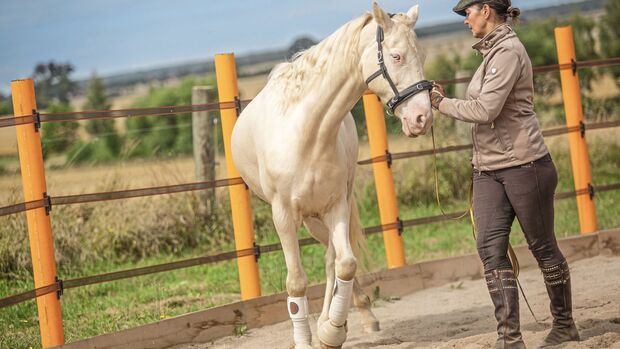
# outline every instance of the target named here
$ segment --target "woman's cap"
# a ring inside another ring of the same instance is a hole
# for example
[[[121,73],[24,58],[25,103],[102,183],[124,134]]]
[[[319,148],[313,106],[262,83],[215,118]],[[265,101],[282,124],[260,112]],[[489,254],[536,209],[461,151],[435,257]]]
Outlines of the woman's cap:
[[[478,0],[460,0],[457,5],[453,8],[453,11],[462,16],[466,16],[466,12],[465,10],[472,5],[476,3],[480,3],[482,1]]]

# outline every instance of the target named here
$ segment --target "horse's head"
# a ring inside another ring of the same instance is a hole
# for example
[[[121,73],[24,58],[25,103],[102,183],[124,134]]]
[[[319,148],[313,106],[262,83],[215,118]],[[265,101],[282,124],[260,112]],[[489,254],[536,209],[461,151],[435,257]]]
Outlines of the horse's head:
[[[413,29],[418,17],[418,5],[414,6],[406,13],[390,15],[383,11],[376,2],[373,2],[373,17],[376,28],[375,39],[365,41],[365,47],[362,57],[362,71],[370,90],[377,94],[383,103],[387,104],[394,114],[401,120],[403,132],[410,137],[425,134],[432,124],[432,113],[429,92],[431,87],[430,82],[424,80],[423,69],[424,56],[419,47]]]

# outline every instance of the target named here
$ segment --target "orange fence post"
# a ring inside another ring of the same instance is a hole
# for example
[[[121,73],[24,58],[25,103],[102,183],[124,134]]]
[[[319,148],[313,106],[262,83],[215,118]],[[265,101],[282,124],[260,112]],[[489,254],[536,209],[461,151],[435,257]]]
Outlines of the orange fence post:
[[[229,186],[230,202],[232,213],[236,250],[242,250],[254,247],[254,235],[249,191],[244,183],[236,185]],[[215,54],[215,64],[219,98],[219,102],[235,102],[239,98],[236,69],[234,54]],[[238,263],[241,293],[241,298],[245,300],[261,296],[257,259],[254,255],[250,255],[237,258]],[[233,162],[231,151],[231,136],[239,111],[235,109],[222,109],[221,117],[228,178],[241,177]]]
[[[394,185],[393,175],[390,167],[391,163],[387,161],[373,162],[373,170],[381,221],[381,225],[394,223],[398,221],[398,212],[396,196]],[[371,158],[382,156],[389,154],[383,106],[377,96],[371,93],[368,93],[363,95],[363,101],[371,153]],[[398,229],[384,230],[383,235],[388,268],[397,268],[405,265],[404,245],[402,237]]]
[[[32,262],[33,267],[34,283],[36,288],[55,284],[57,275],[50,219],[44,207],[26,211]],[[37,128],[31,124],[16,125],[17,140],[25,202],[44,199],[46,191],[46,185],[40,135]],[[55,292],[36,298],[42,347],[46,348],[64,344],[64,334],[61,315],[61,307],[59,299]],[[11,81],[14,117],[32,115],[36,108],[34,84],[32,79]]]
[[[555,34],[559,65],[573,65],[573,69],[561,69],[560,72],[567,127],[583,127],[583,113],[579,81],[576,66],[576,58],[573,34],[571,26],[555,28]],[[568,134],[570,146],[571,159],[575,190],[586,189],[586,192],[577,196],[577,203],[581,234],[594,232],[598,229],[594,202],[591,194],[592,181],[588,149],[585,137],[585,132],[572,132]]]

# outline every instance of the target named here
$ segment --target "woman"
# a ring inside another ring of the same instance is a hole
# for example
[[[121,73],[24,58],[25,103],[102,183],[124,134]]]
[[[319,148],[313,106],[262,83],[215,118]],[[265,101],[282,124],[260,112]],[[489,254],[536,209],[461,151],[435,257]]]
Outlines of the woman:
[[[495,309],[498,337],[495,348],[524,348],[519,321],[518,287],[507,252],[511,226],[516,215],[529,246],[543,274],[550,301],[550,308],[554,319],[552,329],[543,342],[542,347],[580,339],[572,317],[570,277],[568,265],[558,246],[554,233],[554,194],[557,183],[556,169],[543,139],[533,106],[533,76],[531,62],[524,47],[514,32],[506,23],[509,16],[514,22],[520,14],[519,9],[512,7],[510,0],[461,0],[452,10],[465,17],[464,23],[468,25],[475,37],[482,39],[472,47],[482,54],[483,62],[474,75],[467,91],[468,100],[445,98],[443,88],[437,84],[431,92],[432,106],[443,114],[461,121],[472,123],[473,150],[474,216],[477,233],[477,249],[484,266],[486,282]]]

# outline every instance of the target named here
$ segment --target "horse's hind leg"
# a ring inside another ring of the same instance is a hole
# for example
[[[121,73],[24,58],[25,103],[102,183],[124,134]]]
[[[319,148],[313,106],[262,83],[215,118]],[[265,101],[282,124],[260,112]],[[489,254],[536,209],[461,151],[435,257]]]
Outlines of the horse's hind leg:
[[[329,305],[330,305],[335,282],[335,252],[333,246],[329,241],[329,230],[320,219],[313,217],[304,217],[304,224],[312,236],[324,245],[326,246],[325,263],[326,283],[325,294],[322,311],[317,322],[317,329],[321,326],[323,322],[328,320]]]
[[[334,265],[335,253],[333,246],[329,246],[329,233],[328,229],[322,221],[317,218],[311,217],[306,217],[303,222],[313,237],[328,247],[326,254],[326,289],[322,313],[319,318],[317,324],[317,328],[328,319],[329,306],[331,302],[335,281],[335,272]],[[360,313],[362,325],[365,332],[369,333],[379,331],[380,327],[379,322],[371,310],[371,302],[369,298],[361,287],[356,276],[353,288],[353,303]]]
[[[295,345],[295,349],[311,349],[312,334],[311,333],[308,319],[309,309],[306,293],[307,283],[307,278],[301,263],[297,232],[301,224],[301,218],[294,216],[294,212],[278,202],[272,202],[272,213],[274,224],[278,233],[282,247],[288,272],[286,282],[287,292],[289,296],[287,300],[287,308],[293,324],[293,334]]]
[[[368,333],[380,331],[379,321],[371,310],[371,302],[369,296],[365,294],[357,278],[355,278],[353,290],[353,298],[354,304],[360,313],[362,318],[361,320],[364,332]]]
[[[322,323],[318,330],[318,336],[323,346],[329,348],[340,348],[346,339],[346,322],[348,315],[354,282],[354,278],[357,267],[356,259],[353,253],[349,239],[349,226],[350,208],[346,198],[335,204],[330,211],[325,214],[324,218],[324,222],[330,231],[330,240],[335,252],[335,267],[336,281],[328,313],[328,320]]]

